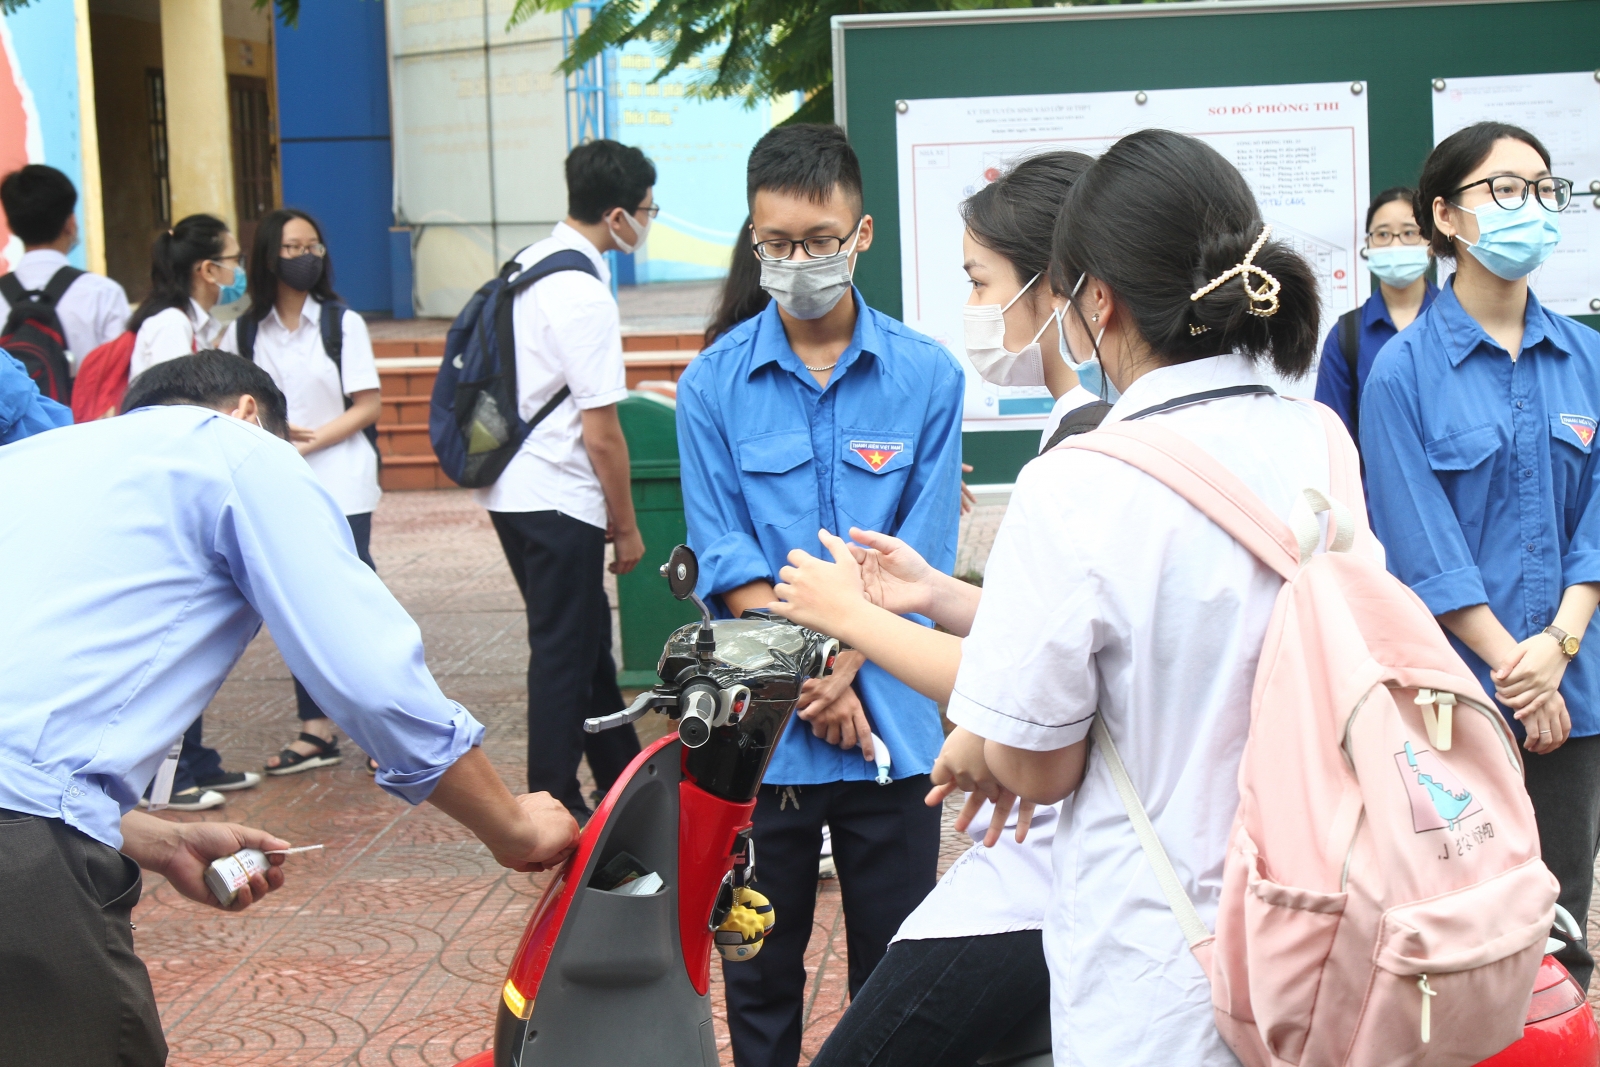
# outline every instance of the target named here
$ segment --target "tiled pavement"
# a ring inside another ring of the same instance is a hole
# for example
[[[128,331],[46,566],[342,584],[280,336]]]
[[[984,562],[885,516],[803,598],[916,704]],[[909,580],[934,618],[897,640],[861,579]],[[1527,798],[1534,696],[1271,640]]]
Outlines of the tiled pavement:
[[[175,1067],[266,1065],[451,1065],[488,1046],[498,988],[529,912],[548,878],[506,872],[460,828],[428,805],[412,808],[374,788],[358,753],[346,742],[346,762],[335,768],[266,781],[213,812],[172,818],[234,820],[260,826],[299,844],[326,843],[326,850],[290,857],[286,887],[238,916],[207,910],[180,897],[158,877],[147,876],[144,897],[134,914],[137,947],[149,966]],[[430,666],[446,692],[466,705],[489,727],[484,748],[513,789],[522,789],[526,652],[521,605],[486,518],[463,491],[388,494],[375,517],[372,549],[383,578],[421,626]],[[267,634],[251,646],[205,716],[207,741],[222,751],[230,769],[255,769],[296,731],[291,679]],[[821,883],[810,952],[805,1051],[813,1055],[845,1007],[845,948],[837,882]],[[718,1038],[729,1064],[717,968],[713,968]],[[949,812],[941,864],[951,863],[963,844],[948,828]],[[666,721],[654,715],[640,724],[658,735]]]

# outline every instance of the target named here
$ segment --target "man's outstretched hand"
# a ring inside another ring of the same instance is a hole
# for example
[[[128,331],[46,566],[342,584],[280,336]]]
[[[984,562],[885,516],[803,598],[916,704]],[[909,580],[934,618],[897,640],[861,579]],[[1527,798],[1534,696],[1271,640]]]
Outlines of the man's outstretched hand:
[[[284,885],[283,855],[268,856],[269,870],[265,875],[253,875],[248,885],[240,889],[234,901],[224,909],[204,882],[204,872],[211,862],[245,848],[265,850],[290,848],[290,843],[267,832],[240,824],[207,822],[175,823],[137,810],[122,817],[123,851],[143,868],[163,876],[185,897],[210,906],[233,912],[241,911],[269,892]]]

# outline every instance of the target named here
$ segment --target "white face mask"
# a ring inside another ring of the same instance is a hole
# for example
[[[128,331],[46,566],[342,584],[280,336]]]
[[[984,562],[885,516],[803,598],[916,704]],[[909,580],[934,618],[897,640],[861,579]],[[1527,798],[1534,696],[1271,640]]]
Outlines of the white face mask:
[[[626,241],[611,229],[611,234],[613,241],[623,253],[629,254],[633,253],[645,245],[653,218],[641,226],[637,221],[632,213],[625,212],[623,216],[634,234],[634,241],[630,243]]]
[[[1003,306],[990,304],[963,305],[965,345],[968,357],[981,377],[993,384],[1005,386],[1041,386],[1045,385],[1042,352],[1039,340],[1052,321],[1059,321],[1059,312],[1053,312],[1040,327],[1030,342],[1017,352],[1011,351],[1004,346],[1005,323],[1004,315],[1031,287],[1038,278],[1036,273],[1014,297]]]

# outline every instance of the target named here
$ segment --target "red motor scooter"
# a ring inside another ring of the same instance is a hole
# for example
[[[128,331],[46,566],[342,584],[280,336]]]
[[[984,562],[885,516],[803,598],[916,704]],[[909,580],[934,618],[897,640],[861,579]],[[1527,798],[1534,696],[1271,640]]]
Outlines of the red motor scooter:
[[[831,638],[762,612],[716,622],[694,592],[699,572],[693,551],[680,544],[660,571],[679,600],[693,599],[703,618],[672,633],[657,666],[660,682],[621,712],[585,721],[589,733],[621,726],[655,710],[678,721],[677,731],[647,747],[617,780],[587,824],[575,854],[549,884],[530,918],[502,988],[492,1050],[471,1057],[457,1067],[717,1067],[709,988],[713,948],[729,960],[749,959],[777,917],[749,887],[755,869],[749,822],[765,769],[807,679],[827,675],[841,646]],[[1481,1067],[1600,1067],[1600,1034],[1580,990],[1554,958],[1546,957],[1539,974],[1523,1037]],[[1047,1002],[1001,1039],[980,1062],[988,1067],[1049,1067],[1051,1060]],[[1576,925],[1562,912],[1564,934],[1575,937]]]

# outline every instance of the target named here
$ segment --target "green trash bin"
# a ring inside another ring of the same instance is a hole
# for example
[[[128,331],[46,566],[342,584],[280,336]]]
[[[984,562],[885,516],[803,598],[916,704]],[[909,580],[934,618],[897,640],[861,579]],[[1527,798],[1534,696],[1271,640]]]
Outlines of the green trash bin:
[[[617,577],[622,646],[618,679],[623,688],[648,688],[658,681],[655,671],[666,638],[677,627],[700,618],[692,603],[674,600],[658,569],[675,545],[687,542],[673,402],[657,394],[636,390],[618,404],[618,417],[629,447],[633,501],[646,555],[631,573]]]

